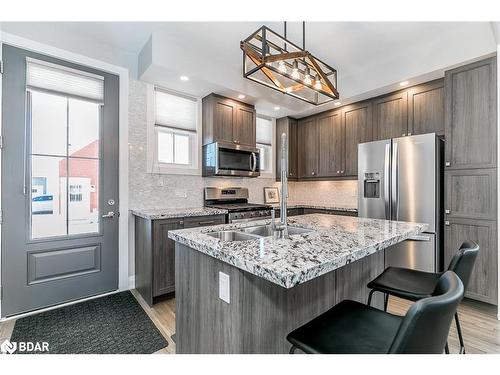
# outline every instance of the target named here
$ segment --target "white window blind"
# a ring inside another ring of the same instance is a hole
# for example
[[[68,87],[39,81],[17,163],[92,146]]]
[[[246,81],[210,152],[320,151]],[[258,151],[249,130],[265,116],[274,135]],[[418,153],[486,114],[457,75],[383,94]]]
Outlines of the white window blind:
[[[178,95],[171,94],[161,90],[157,89],[155,91],[155,125],[196,132],[197,106],[197,100]]]
[[[104,77],[86,72],[47,62],[28,58],[26,61],[26,81],[27,87],[32,88],[46,90],[63,94],[72,95],[97,101],[104,101]]]
[[[256,143],[260,144],[271,145],[272,143],[272,121],[261,117],[257,117],[256,122]]]

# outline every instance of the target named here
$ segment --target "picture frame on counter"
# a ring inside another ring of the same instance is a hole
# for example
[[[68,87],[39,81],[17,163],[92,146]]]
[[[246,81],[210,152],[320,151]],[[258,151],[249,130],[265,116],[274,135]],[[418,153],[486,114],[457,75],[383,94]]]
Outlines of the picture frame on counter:
[[[279,195],[279,191],[278,187],[264,187],[264,203],[267,204],[272,204],[279,203],[280,201]]]

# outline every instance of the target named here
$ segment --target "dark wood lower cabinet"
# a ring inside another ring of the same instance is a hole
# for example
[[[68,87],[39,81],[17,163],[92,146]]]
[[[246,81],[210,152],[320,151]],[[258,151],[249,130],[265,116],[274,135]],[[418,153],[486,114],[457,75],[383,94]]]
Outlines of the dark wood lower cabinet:
[[[452,218],[445,221],[445,255],[445,266],[446,268],[453,256],[458,250],[463,241],[468,240],[472,240],[478,243],[480,247],[480,250],[465,296],[481,301],[497,305],[498,276],[497,271],[498,260],[497,235],[497,222],[490,220],[480,220],[460,218]]]
[[[135,287],[139,292],[148,305],[152,306],[154,302],[154,298],[175,291],[175,243],[168,238],[168,232],[172,230],[222,224],[225,224],[225,215],[213,215],[215,216],[192,217],[169,219],[158,219],[152,220],[139,217],[135,217]]]

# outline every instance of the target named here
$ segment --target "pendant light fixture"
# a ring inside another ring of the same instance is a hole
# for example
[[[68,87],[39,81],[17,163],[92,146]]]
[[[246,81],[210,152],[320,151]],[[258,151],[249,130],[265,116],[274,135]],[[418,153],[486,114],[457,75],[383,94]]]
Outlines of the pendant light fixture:
[[[287,39],[286,21],[284,24],[284,37],[278,34],[264,25],[239,44],[243,52],[243,77],[315,105],[324,104],[340,98],[337,89],[337,71],[322,61],[315,57],[305,49],[305,22],[302,23],[303,42],[302,49]]]

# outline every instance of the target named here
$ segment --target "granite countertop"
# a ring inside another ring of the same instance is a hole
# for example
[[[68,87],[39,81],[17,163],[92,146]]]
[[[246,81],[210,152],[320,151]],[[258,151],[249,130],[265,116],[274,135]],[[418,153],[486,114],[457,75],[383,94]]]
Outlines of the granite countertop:
[[[338,211],[351,212],[358,212],[358,208],[343,207],[335,206],[325,203],[312,204],[312,203],[289,202],[287,204],[287,208],[289,209],[300,208],[321,209]],[[280,208],[280,204],[272,204],[273,208],[278,209]]]
[[[219,209],[203,207],[195,207],[191,208],[166,208],[144,209],[134,209],[130,210],[133,215],[138,216],[142,218],[154,220],[155,219],[182,218],[183,217],[195,217],[200,216],[221,215],[229,213],[224,209]]]
[[[322,214],[312,214],[292,217],[288,219],[289,224],[315,230],[305,234],[293,235],[288,239],[274,239],[270,237],[246,241],[224,242],[205,233],[223,230],[236,229],[264,224],[268,224],[270,220],[255,221],[248,223],[227,224],[209,227],[169,231],[169,238],[194,249],[286,288],[291,288],[297,285],[339,268],[349,263],[367,256],[406,239],[425,230],[427,225],[423,224]]]

